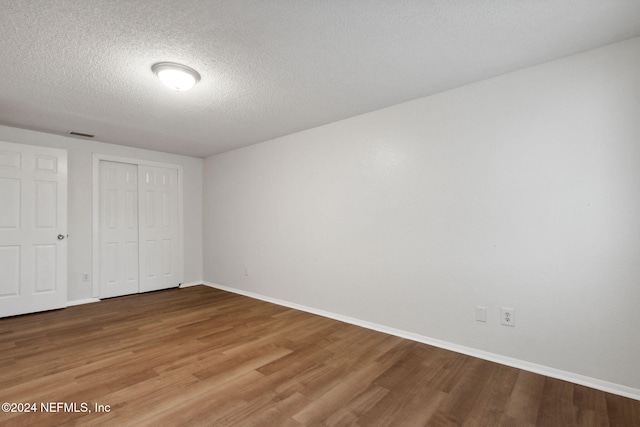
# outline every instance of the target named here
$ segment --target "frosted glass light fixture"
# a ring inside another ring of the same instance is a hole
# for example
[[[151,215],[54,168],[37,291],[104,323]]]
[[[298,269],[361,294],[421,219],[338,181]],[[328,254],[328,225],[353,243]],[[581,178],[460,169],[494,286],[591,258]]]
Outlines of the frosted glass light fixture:
[[[153,64],[152,70],[165,85],[170,88],[177,91],[185,91],[191,88],[200,80],[200,76],[198,72],[191,68],[181,64],[166,62]]]

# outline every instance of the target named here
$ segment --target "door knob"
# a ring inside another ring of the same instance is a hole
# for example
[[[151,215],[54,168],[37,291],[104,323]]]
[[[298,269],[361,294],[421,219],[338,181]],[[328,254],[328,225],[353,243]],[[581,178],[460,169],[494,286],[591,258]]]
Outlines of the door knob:
[[[63,234],[59,234],[57,237],[58,240],[62,240],[66,238],[65,237]]]

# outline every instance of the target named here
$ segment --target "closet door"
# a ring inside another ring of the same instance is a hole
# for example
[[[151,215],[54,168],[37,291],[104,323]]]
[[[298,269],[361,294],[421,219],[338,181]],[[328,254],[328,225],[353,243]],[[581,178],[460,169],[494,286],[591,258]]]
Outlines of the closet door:
[[[176,169],[138,165],[139,185],[140,239],[140,292],[145,292],[169,288],[178,286],[181,280],[181,255],[179,245],[178,173]]]
[[[138,264],[139,258],[138,231],[138,165],[104,161],[100,161],[100,184],[99,205],[100,243],[99,298],[105,298],[136,293],[139,289],[139,273]]]

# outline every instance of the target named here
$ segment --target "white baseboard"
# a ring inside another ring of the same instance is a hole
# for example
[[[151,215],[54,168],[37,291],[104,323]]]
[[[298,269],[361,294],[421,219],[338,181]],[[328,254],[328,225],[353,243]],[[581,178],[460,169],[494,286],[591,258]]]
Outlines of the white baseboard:
[[[97,302],[101,301],[100,300],[99,298],[88,298],[86,299],[70,301],[67,302],[67,307],[85,304]],[[195,281],[193,282],[183,283],[178,286],[181,288],[193,286],[204,284],[204,282],[202,281]]]
[[[486,360],[519,369],[566,381],[640,401],[640,389],[630,387],[602,380],[517,359],[464,346],[440,340],[358,319],[345,316],[258,294],[209,282],[203,281],[198,283],[214,288],[238,294],[325,317],[403,338]]]
[[[98,302],[101,300],[98,298],[88,298],[86,299],[70,301],[67,302],[67,307],[73,306],[86,304],[91,303]]]
[[[184,288],[198,285],[205,284],[205,282],[203,281],[194,281],[192,282],[182,283],[178,286],[181,288]]]

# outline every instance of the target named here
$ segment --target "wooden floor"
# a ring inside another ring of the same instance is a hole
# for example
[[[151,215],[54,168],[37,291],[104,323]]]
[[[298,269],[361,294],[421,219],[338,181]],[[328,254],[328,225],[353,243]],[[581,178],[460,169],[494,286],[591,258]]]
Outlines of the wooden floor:
[[[37,404],[37,413],[0,413],[0,425],[17,425],[210,426],[424,426],[640,426],[640,402],[425,345],[314,315],[202,286],[118,298],[51,312],[0,319],[0,401]],[[42,412],[42,405],[60,412]],[[103,405],[104,412],[96,412],[96,404]]]

